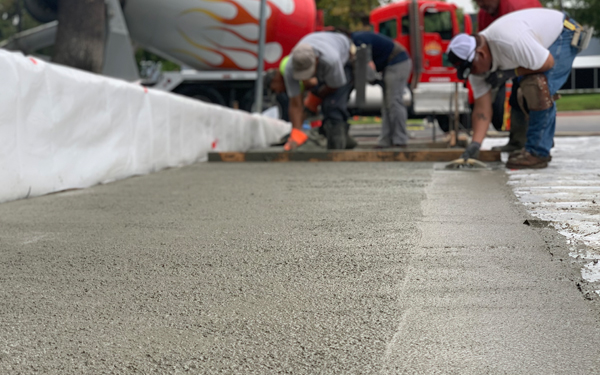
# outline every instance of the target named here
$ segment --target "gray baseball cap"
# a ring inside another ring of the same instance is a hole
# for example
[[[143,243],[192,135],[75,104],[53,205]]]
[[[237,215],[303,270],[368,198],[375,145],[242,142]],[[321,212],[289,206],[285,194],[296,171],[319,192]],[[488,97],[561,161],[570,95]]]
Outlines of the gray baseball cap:
[[[293,71],[293,78],[296,80],[307,80],[311,78],[315,75],[316,61],[316,55],[314,50],[310,44],[304,43],[296,45],[292,51],[291,55]]]

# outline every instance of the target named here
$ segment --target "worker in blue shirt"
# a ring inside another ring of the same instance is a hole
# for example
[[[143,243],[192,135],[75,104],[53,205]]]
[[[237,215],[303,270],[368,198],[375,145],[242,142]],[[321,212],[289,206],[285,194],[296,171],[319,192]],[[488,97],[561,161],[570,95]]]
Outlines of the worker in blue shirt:
[[[384,101],[382,109],[382,127],[381,134],[378,140],[377,148],[406,147],[408,142],[408,136],[406,128],[407,116],[407,110],[403,102],[403,93],[412,70],[412,61],[406,50],[401,44],[386,36],[367,31],[359,31],[351,34],[352,41],[357,47],[364,46],[371,46],[372,58],[371,67],[382,73]]]

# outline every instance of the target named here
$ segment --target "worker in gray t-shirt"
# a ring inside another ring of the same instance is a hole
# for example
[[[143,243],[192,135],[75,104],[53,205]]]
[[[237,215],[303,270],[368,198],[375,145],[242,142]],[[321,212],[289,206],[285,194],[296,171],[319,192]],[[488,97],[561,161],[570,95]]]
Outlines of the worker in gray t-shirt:
[[[350,93],[353,87],[351,57],[351,42],[348,37],[340,33],[328,32],[315,32],[303,37],[291,52],[291,64],[287,64],[284,74],[285,87],[289,98],[289,117],[292,124],[292,133],[283,148],[287,151],[293,150],[306,142],[308,138],[302,131],[303,113],[304,104],[309,108],[320,102],[323,116],[323,131],[328,141],[327,146],[331,149],[342,149],[356,146],[355,142],[349,141],[347,120],[349,116],[347,106]],[[314,77],[318,78],[318,85],[308,92],[307,97],[303,102],[300,86],[300,82],[309,80]]]

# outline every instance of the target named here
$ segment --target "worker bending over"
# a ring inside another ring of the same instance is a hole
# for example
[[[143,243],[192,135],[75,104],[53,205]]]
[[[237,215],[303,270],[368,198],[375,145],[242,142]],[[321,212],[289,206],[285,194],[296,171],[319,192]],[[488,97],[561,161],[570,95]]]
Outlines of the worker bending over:
[[[538,0],[475,0],[480,9],[477,16],[478,31],[480,32],[487,28],[493,21],[509,13],[530,8],[541,8],[542,6]],[[519,83],[517,79],[512,79],[513,84],[511,95],[509,100],[510,108],[510,123],[509,140],[507,144],[503,146],[497,146],[491,149],[504,152],[511,152],[525,148],[526,139],[527,125],[528,120],[526,115],[518,104],[517,95],[519,87]],[[494,111],[500,112],[493,117],[499,122],[503,122],[503,116],[499,116],[504,112],[505,94],[505,88],[501,85],[492,101]],[[501,124],[493,124],[497,127]]]
[[[486,134],[492,115],[492,105],[491,90],[516,77],[521,77],[520,82],[521,90],[529,112],[529,124],[525,149],[511,154],[506,164],[507,168],[545,168],[551,159],[550,152],[555,131],[556,115],[556,106],[552,98],[557,91],[566,81],[579,48],[571,46],[580,44],[575,35],[575,30],[580,27],[576,22],[560,11],[541,8],[534,8],[514,12],[501,17],[480,33],[475,36],[460,34],[453,38],[447,51],[450,62],[456,67],[459,79],[469,78],[475,98],[475,103],[472,117],[473,129],[473,138],[462,157],[466,159],[477,158],[481,144]]]
[[[412,62],[405,48],[399,43],[386,36],[366,31],[351,33],[352,40],[357,47],[364,46],[371,46],[373,68],[378,72],[382,72],[384,98],[382,110],[382,126],[381,133],[376,147],[380,148],[397,147],[406,147],[408,140],[408,136],[406,128],[407,116],[407,110],[403,102],[403,94],[412,69]]]
[[[301,93],[301,83],[308,84],[312,78],[316,78],[318,83],[307,95],[307,103],[321,101],[321,111],[323,115],[323,132],[327,140],[327,148],[332,149],[345,149],[347,145],[349,112],[347,106],[350,93],[353,88],[352,71],[353,49],[348,37],[340,33],[328,32],[314,32],[302,38],[294,48],[290,56],[291,62],[286,65],[283,76],[286,91],[289,98],[289,116],[292,127],[292,131],[288,140],[284,146],[285,151],[291,151],[302,145],[308,140],[308,136],[301,130],[303,121],[303,101]]]
[[[267,88],[276,94],[286,93],[286,88],[284,79],[285,69],[288,64],[290,60],[289,54],[282,59],[278,68],[272,68],[268,70],[265,74],[264,83],[264,87]],[[318,82],[316,77],[306,81],[300,82],[300,91],[302,95],[305,90],[305,83],[307,83],[306,88],[312,88],[317,86]],[[316,111],[315,107],[308,108],[313,112],[317,112]],[[307,104],[305,101],[305,105]]]

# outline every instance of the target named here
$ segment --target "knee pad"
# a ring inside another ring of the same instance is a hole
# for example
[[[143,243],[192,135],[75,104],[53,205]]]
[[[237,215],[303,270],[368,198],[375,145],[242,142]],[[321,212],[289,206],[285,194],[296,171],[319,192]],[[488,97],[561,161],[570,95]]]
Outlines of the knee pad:
[[[538,73],[525,76],[523,80],[520,83],[520,90],[529,110],[532,111],[539,111],[548,109],[553,106],[553,101],[548,84],[547,77],[542,73]]]

